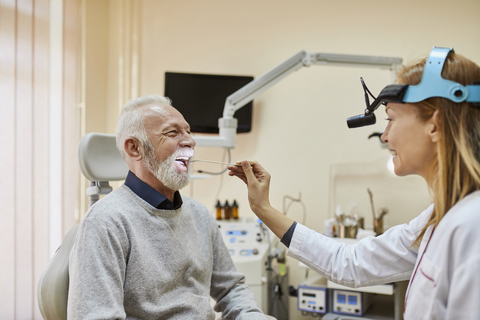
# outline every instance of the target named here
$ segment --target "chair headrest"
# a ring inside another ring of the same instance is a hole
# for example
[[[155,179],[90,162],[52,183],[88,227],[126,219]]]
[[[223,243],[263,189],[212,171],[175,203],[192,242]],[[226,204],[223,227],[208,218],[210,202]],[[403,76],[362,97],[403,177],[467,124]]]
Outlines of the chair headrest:
[[[116,135],[97,133],[89,133],[83,136],[79,144],[78,151],[79,166],[83,175],[90,181],[118,181],[125,180],[129,170],[127,165],[116,146]]]

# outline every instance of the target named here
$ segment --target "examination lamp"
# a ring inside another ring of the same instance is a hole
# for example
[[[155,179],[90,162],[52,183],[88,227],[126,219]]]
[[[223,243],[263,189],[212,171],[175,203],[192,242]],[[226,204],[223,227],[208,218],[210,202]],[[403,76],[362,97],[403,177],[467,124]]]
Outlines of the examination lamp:
[[[365,67],[370,67],[391,70],[402,62],[402,58],[338,54],[320,53],[309,52],[302,50],[290,58],[274,68],[230,95],[226,99],[223,115],[219,120],[219,136],[194,136],[197,146],[212,147],[235,148],[235,141],[237,124],[237,120],[233,117],[235,112],[282,79],[303,67],[308,67],[312,65],[356,66]]]
[[[464,86],[456,82],[445,79],[441,76],[444,64],[449,54],[454,52],[453,48],[448,48],[434,47],[429,56],[425,65],[421,83],[415,86],[411,85],[393,84],[385,87],[376,98],[369,91],[362,79],[361,80],[365,93],[366,108],[363,114],[351,117],[347,119],[347,124],[349,128],[355,128],[375,124],[376,120],[374,112],[381,104],[385,105],[390,102],[399,103],[416,103],[434,97],[440,97],[448,99],[456,103],[464,102],[464,101],[472,103],[476,106],[480,108],[480,83],[476,82],[471,85]],[[368,95],[373,96],[374,100],[370,105]]]

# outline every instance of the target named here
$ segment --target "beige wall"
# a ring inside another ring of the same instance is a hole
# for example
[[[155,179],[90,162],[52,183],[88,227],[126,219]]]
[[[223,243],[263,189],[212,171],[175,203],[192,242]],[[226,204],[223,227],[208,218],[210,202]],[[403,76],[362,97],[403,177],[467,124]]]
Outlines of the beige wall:
[[[109,38],[114,38],[109,35],[109,26],[108,22],[109,10],[109,5],[108,1],[86,1],[86,13],[85,17],[86,27],[86,41],[85,45],[86,55],[86,65],[85,80],[88,85],[85,98],[87,102],[86,107],[86,119],[85,119],[86,133],[105,128],[108,121],[107,115],[109,110],[106,108],[107,102],[107,94],[108,83],[109,57]]]
[[[443,1],[328,0],[275,1],[173,0],[135,2],[140,8],[132,19],[138,22],[138,27],[126,37],[137,41],[122,49],[138,52],[138,60],[131,60],[132,72],[125,77],[131,80],[138,76],[138,82],[132,81],[132,87],[138,86],[138,94],[163,93],[165,71],[250,75],[258,77],[301,50],[320,52],[401,57],[406,61],[427,55],[433,46],[452,46],[460,53],[480,64],[480,43],[476,40],[480,30],[480,2],[473,0]],[[366,187],[373,190],[377,208],[385,206],[391,210],[385,219],[388,226],[406,222],[416,216],[430,202],[425,183],[418,177],[399,178],[391,176],[383,169],[389,156],[376,140],[366,140],[369,134],[383,129],[385,125],[383,109],[378,111],[378,125],[352,130],[344,124],[347,117],[361,113],[364,107],[363,91],[359,79],[362,75],[374,95],[393,80],[389,71],[351,67],[313,66],[297,71],[254,100],[253,132],[237,135],[237,147],[232,150],[232,160],[252,159],[260,161],[272,174],[271,203],[281,211],[283,196],[301,197],[307,208],[306,226],[322,232],[324,220],[332,216],[335,205],[339,202],[346,211],[353,202],[357,203],[365,216],[367,226],[372,224]],[[241,215],[250,217],[245,188],[239,180],[224,176],[193,181],[182,193],[193,197],[212,209],[217,197],[223,201],[235,199],[239,202]],[[112,118],[118,108],[121,92],[129,89],[117,85],[119,64],[109,61],[110,68],[104,77],[109,89],[104,110],[99,102],[94,112],[102,122],[108,109],[108,122],[97,126],[95,130],[113,133]],[[129,1],[109,2],[110,7],[109,38],[118,37],[118,29],[111,21],[128,12]],[[224,151],[214,148],[197,148],[196,157],[200,159],[221,160]],[[296,287],[303,279],[303,271],[299,271],[295,261],[289,260],[291,274],[290,283]],[[301,206],[293,205],[289,213],[293,219],[302,220]],[[196,164],[195,169],[215,170],[217,167]],[[369,177],[368,171],[375,162],[377,171]],[[116,6],[123,6],[122,12],[112,16]],[[104,51],[97,56],[104,61],[106,57]],[[102,11],[108,6],[104,4],[96,4]],[[297,309],[293,301],[289,308]],[[100,30],[98,37],[106,36]],[[292,310],[292,316],[301,317]],[[108,60],[119,56],[109,55]]]

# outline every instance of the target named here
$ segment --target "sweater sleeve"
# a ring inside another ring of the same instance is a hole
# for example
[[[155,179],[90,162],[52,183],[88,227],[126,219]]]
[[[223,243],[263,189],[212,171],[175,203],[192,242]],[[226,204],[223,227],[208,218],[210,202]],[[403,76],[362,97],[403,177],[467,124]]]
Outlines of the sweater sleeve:
[[[418,250],[411,246],[432,212],[433,205],[408,224],[399,225],[389,229],[383,234],[377,237],[368,237],[361,240],[357,244],[348,245],[318,233],[300,224],[297,223],[289,249],[288,255],[304,263],[333,282],[350,287],[360,287],[381,284],[409,279],[415,264]]]
[[[227,248],[223,241],[221,234],[213,218],[212,223],[213,231],[212,235],[213,249],[213,268],[210,292],[212,297],[216,302],[214,309],[217,312],[222,312],[222,319],[249,319],[253,320],[260,319],[264,320],[266,319],[263,313],[258,307],[253,294],[245,283],[245,279],[244,275],[237,272]]]
[[[69,263],[69,285],[67,314],[69,319],[125,319],[126,315],[123,304],[123,286],[125,275],[125,265],[126,257],[125,240],[118,235],[113,227],[104,221],[86,217],[80,226],[77,235],[76,241],[71,253]]]

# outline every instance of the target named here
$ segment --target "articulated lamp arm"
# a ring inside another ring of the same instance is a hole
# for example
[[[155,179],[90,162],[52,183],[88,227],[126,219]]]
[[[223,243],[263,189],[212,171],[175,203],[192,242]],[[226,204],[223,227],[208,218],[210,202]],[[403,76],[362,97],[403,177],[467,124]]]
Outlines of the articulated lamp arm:
[[[304,51],[300,51],[289,59],[243,87],[227,97],[224,109],[223,117],[219,119],[219,136],[212,137],[202,136],[194,136],[197,146],[208,146],[228,148],[234,148],[237,125],[237,120],[233,116],[236,111],[251,101],[256,97],[285,77],[297,70],[303,67],[307,67],[313,64],[352,65],[388,69],[392,69],[395,65],[401,64],[402,59],[398,58],[367,56],[319,53],[315,53]]]

